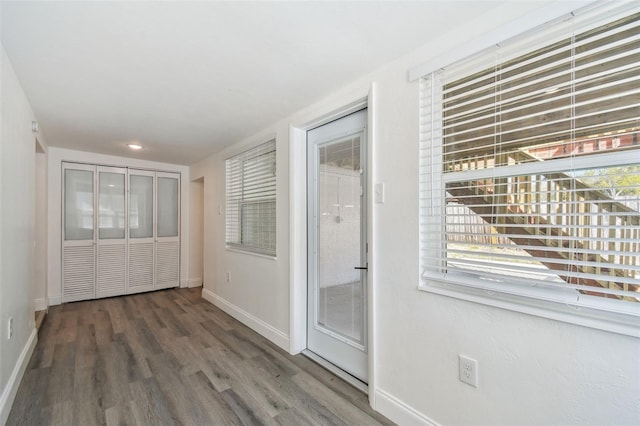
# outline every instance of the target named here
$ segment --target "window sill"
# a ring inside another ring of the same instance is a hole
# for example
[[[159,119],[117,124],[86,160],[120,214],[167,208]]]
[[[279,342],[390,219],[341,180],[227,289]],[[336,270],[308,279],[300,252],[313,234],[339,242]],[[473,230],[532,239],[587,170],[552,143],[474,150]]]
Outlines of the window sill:
[[[266,259],[271,260],[277,260],[277,255],[271,255],[255,252],[249,250],[245,250],[238,248],[229,246],[225,246],[225,247],[228,252],[232,252],[237,253],[249,255]]]
[[[499,289],[494,286],[485,286],[481,288],[462,284],[458,284],[435,279],[429,279],[420,283],[418,290],[490,306],[563,322],[634,337],[640,337],[640,318],[634,314],[616,313],[593,307],[578,306],[552,299],[559,299],[559,293],[568,294],[575,291],[567,288],[567,292],[548,289],[536,288],[527,289],[519,294],[514,294],[511,288]],[[594,306],[599,303],[596,299]]]

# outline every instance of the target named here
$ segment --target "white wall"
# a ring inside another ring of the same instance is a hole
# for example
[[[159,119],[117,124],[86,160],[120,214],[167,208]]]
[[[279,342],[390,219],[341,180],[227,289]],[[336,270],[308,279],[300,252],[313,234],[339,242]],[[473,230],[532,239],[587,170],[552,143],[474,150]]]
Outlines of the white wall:
[[[35,117],[3,47],[0,62],[1,85],[0,194],[0,377],[0,425],[5,422],[28,360],[37,340],[34,325],[34,292],[33,288],[34,244],[35,152],[35,137],[31,129],[31,124]],[[13,336],[9,339],[7,323],[13,317]]]
[[[371,269],[375,295],[373,407],[402,424],[640,424],[640,339],[418,291],[418,83],[407,81],[408,70],[428,61],[439,61],[439,56],[469,55],[496,28],[502,40],[544,20],[540,14],[520,19],[541,6],[532,2],[507,2],[472,22],[459,23],[451,32],[373,73],[238,144],[191,167],[193,177],[206,176],[205,203],[205,295],[274,341],[288,339],[288,304],[290,297],[287,274],[289,241],[288,229],[289,171],[293,188],[302,165],[289,163],[289,125],[301,126],[356,101],[374,81],[376,89],[374,119],[375,138],[371,143],[373,162],[371,170],[374,182],[386,183],[385,204],[371,204],[373,223],[373,257],[377,260]],[[275,133],[278,152],[278,256],[277,261],[226,251],[224,247],[224,215],[218,215],[218,206],[224,207],[224,159],[249,144],[268,140]],[[467,355],[479,360],[479,388],[473,388],[458,381],[458,354]],[[557,17],[578,5],[570,2],[548,2]],[[292,212],[305,210],[304,197],[292,197]],[[225,282],[225,271],[231,271],[231,282]]]
[[[225,199],[225,159],[251,147],[275,138],[273,131],[264,132],[205,159],[190,168],[192,180],[204,177],[204,283],[203,296],[247,324],[273,340],[277,344],[287,350],[289,346],[288,339],[289,304],[288,295],[288,203],[287,192],[279,189],[288,186],[288,172],[287,168],[288,148],[286,135],[288,131],[287,126],[282,126],[275,135],[277,156],[276,175],[276,184],[278,188],[276,199],[277,256],[274,258],[235,251],[227,250],[225,246],[225,223],[224,219]],[[225,279],[230,273],[230,280]]]
[[[48,151],[48,212],[49,222],[47,243],[48,247],[48,261],[47,278],[49,305],[56,305],[61,303],[61,271],[62,217],[62,170],[61,166],[62,162],[67,161],[123,167],[128,167],[181,173],[181,204],[180,231],[181,235],[180,260],[180,277],[181,287],[186,287],[188,282],[189,260],[189,176],[189,168],[185,166],[139,160],[131,158],[121,157],[50,147]]]
[[[190,202],[189,213],[190,217],[189,224],[190,231],[189,270],[189,287],[194,287],[202,285],[203,279],[203,258],[204,210],[204,180],[192,181],[189,186],[190,194]]]

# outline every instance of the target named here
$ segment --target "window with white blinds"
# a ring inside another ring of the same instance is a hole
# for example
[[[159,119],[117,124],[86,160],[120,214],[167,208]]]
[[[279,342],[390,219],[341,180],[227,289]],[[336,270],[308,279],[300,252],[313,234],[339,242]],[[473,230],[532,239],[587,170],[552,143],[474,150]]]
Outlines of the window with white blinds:
[[[226,243],[228,247],[272,256],[276,256],[276,141],[272,140],[226,160]]]
[[[640,316],[640,8],[637,3],[617,3],[587,8],[421,78],[420,206],[421,286],[467,291],[472,288],[483,290],[483,295],[517,295]]]

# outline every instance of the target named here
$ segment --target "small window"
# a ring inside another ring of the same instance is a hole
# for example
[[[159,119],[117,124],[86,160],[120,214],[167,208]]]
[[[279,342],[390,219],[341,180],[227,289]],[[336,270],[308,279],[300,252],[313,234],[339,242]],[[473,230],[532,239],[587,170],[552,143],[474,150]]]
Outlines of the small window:
[[[276,142],[272,140],[226,160],[226,243],[228,247],[271,256],[276,256]]]
[[[428,290],[437,288],[461,292],[480,291],[484,298],[521,297],[640,316],[640,147],[637,142],[640,125],[640,57],[638,53],[640,34],[640,12],[626,4],[617,11],[607,10],[606,16],[592,9],[537,30],[423,77],[421,84],[421,164],[420,199],[421,287]]]

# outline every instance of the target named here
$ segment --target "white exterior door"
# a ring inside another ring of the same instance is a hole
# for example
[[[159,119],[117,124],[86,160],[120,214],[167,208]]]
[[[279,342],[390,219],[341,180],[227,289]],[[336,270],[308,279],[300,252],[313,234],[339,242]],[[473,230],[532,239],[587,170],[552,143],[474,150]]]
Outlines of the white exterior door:
[[[367,334],[367,269],[366,182],[366,132],[367,110],[365,109],[307,132],[308,168],[308,312],[307,347],[311,351],[364,382],[368,380]]]

